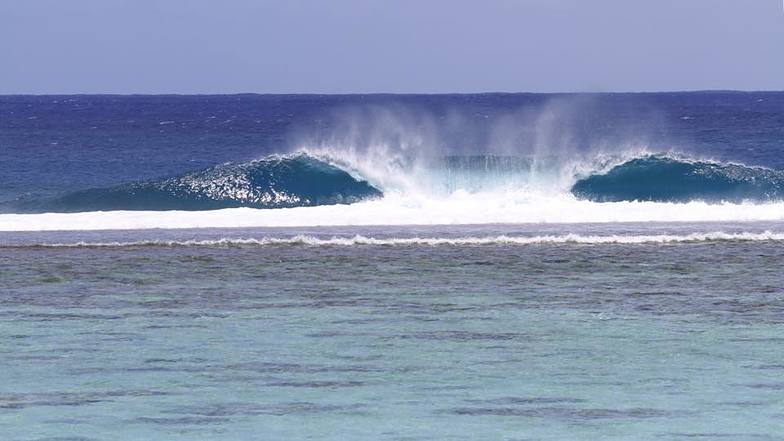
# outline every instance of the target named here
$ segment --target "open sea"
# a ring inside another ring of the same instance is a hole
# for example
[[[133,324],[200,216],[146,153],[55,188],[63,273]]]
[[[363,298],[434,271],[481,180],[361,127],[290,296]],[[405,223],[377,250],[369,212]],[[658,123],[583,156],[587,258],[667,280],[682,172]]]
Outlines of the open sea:
[[[784,92],[694,92],[688,93],[611,94],[96,96],[0,96],[0,441],[234,440],[784,440]]]

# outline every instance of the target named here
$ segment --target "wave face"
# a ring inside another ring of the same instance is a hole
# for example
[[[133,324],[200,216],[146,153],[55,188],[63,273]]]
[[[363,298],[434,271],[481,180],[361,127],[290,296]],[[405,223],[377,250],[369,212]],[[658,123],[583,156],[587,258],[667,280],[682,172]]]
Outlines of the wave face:
[[[345,171],[310,156],[301,154],[290,156],[272,156],[262,159],[239,164],[225,164],[175,177],[104,188],[91,189],[74,192],[49,200],[26,203],[23,208],[28,211],[82,212],[86,211],[139,210],[159,211],[166,210],[208,210],[243,207],[258,208],[281,208],[354,203],[362,200],[381,196],[381,192],[364,181],[355,178]]]
[[[573,185],[571,192],[579,198],[600,202],[639,201],[676,202],[704,201],[709,202],[739,202],[743,201],[762,202],[781,200],[784,196],[784,172],[757,167],[752,167],[736,164],[727,164],[686,160],[653,155],[630,160],[617,166],[602,174],[594,174],[578,181]]]

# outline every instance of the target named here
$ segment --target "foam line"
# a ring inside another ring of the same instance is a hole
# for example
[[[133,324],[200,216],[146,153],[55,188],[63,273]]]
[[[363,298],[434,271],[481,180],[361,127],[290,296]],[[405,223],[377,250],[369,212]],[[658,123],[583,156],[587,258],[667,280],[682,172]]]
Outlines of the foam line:
[[[377,238],[360,235],[345,237],[318,238],[313,236],[301,235],[288,237],[238,238],[224,238],[213,240],[192,240],[176,241],[154,240],[127,242],[88,242],[21,245],[12,247],[75,248],[89,247],[96,248],[142,247],[198,247],[269,246],[335,246],[339,247],[360,246],[516,246],[543,244],[585,244],[589,245],[624,244],[650,244],[741,241],[751,242],[766,241],[784,241],[784,233],[768,231],[756,233],[752,232],[729,233],[717,231],[713,232],[675,235],[666,234],[650,235],[582,235],[576,234],[525,236],[510,236],[506,235],[475,237],[420,237],[398,238]]]

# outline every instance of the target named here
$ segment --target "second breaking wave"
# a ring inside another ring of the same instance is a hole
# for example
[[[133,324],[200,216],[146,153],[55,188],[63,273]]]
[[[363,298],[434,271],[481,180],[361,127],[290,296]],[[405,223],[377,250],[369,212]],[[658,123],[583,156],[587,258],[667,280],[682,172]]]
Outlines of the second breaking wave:
[[[241,238],[227,238],[204,240],[148,240],[128,242],[91,242],[31,244],[13,247],[60,248],[113,248],[136,247],[222,247],[311,246],[316,247],[333,246],[338,247],[361,246],[512,246],[560,244],[611,245],[718,242],[739,242],[784,241],[784,233],[768,231],[731,233],[717,231],[701,233],[676,234],[624,235],[586,235],[578,234],[519,236],[507,235],[472,237],[394,237],[380,238],[357,235],[344,237],[334,236],[328,238],[305,235],[286,237]]]

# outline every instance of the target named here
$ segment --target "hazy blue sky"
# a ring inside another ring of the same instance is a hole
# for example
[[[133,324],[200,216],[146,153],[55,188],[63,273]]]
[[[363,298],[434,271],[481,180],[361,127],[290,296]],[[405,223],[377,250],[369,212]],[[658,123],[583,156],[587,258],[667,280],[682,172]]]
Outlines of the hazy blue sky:
[[[395,92],[560,91],[613,91],[709,89],[753,89],[784,90],[784,12],[781,0],[289,0],[0,0],[0,93],[70,93]]]

